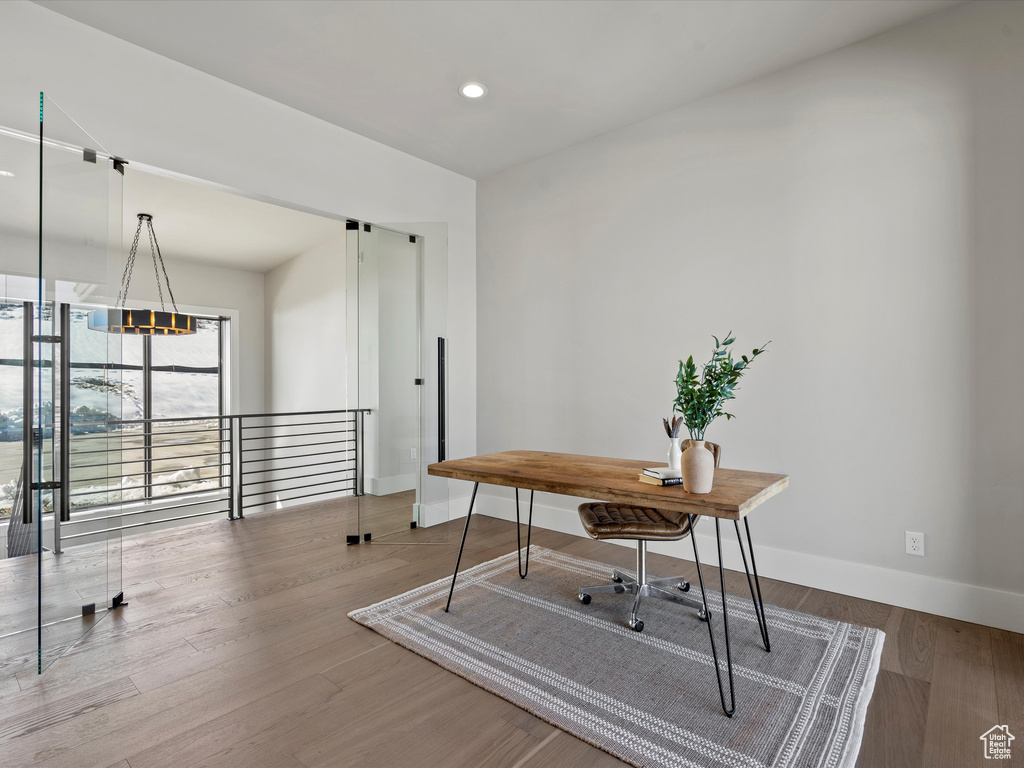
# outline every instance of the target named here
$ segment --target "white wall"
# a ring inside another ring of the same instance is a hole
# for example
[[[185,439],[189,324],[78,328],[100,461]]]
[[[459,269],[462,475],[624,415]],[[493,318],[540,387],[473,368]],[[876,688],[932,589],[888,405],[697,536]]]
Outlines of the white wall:
[[[266,411],[275,412],[340,409],[356,406],[348,403],[345,360],[346,296],[346,248],[344,224],[340,223],[337,235],[266,273],[265,291],[266,311]]]
[[[401,221],[444,222],[448,225],[449,284],[452,374],[452,457],[475,454],[476,424],[475,182],[314,118],[70,20],[28,1],[0,3],[0,124],[26,131],[38,130],[38,92],[42,89],[110,151],[138,162],[316,210],[370,222]],[[183,290],[182,303],[193,301]]]
[[[711,335],[733,330],[743,351],[772,339],[771,350],[750,369],[732,409],[738,420],[714,423],[707,437],[724,445],[724,465],[791,474],[791,488],[751,516],[766,575],[1024,631],[1024,359],[1019,353],[1024,301],[1024,3],[971,3],[491,177],[479,183],[479,453],[525,448],[664,460],[666,441],[659,421],[670,413],[677,360],[710,354]],[[541,499],[547,524],[579,532],[571,499]],[[926,533],[926,558],[904,555],[904,530]],[[507,516],[508,494],[496,493],[481,508]],[[667,549],[685,555],[688,542]]]

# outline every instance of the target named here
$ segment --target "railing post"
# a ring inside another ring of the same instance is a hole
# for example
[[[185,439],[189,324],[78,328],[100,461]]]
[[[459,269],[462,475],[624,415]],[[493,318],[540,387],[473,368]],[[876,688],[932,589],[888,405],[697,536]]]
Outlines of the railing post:
[[[23,459],[22,467],[23,473],[23,501],[22,516],[23,524],[28,525],[33,522],[32,490],[33,438],[33,426],[34,408],[33,391],[34,383],[33,370],[34,366],[32,341],[33,331],[32,327],[34,306],[32,302],[26,301],[23,305]]]
[[[232,417],[228,416],[227,421],[228,443],[228,459],[227,466],[228,488],[229,493],[228,498],[228,520],[235,520],[234,509],[235,482],[234,459],[234,445],[233,422]],[[223,451],[221,454],[221,470],[224,470],[223,455]],[[221,417],[220,427],[222,431],[224,426],[223,421],[223,417]]]
[[[240,519],[244,518],[244,501],[243,497],[244,485],[244,467],[243,463],[244,453],[244,429],[243,418],[240,414],[237,418],[238,422],[237,437],[238,447],[237,451],[238,457],[237,467],[238,465],[237,496],[236,517]]]
[[[71,373],[70,348],[71,321],[69,303],[60,303],[60,339],[59,346],[60,364],[59,397],[54,399],[60,405],[59,480],[59,506],[54,515],[54,551],[58,553],[62,552],[61,532],[61,523],[71,521],[70,456],[71,425],[70,398],[70,377]]]
[[[363,445],[363,438],[365,427],[365,412],[362,410],[357,410],[355,414],[356,420],[355,464],[356,466],[356,495],[360,496],[364,494],[364,468]]]
[[[151,336],[144,336],[143,341],[143,443],[143,460],[144,498],[148,500],[154,498],[153,487],[153,435],[151,371],[152,363],[152,357]]]

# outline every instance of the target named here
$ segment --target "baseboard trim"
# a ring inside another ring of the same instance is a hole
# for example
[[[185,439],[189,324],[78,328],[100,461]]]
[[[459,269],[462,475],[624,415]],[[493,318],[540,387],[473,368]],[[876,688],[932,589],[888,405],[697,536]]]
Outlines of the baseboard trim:
[[[418,526],[424,528],[429,527],[443,523],[449,522],[449,504],[442,502],[431,504],[419,504],[419,511]],[[461,516],[465,516],[466,511],[464,509]],[[468,500],[465,507],[468,509]]]
[[[1024,594],[1015,593],[870,565],[759,545],[756,554],[759,575],[787,582],[1020,633],[1024,633]],[[533,521],[536,526],[585,538],[586,534],[573,508],[534,503]],[[515,521],[515,500],[487,494],[480,491],[474,512],[504,520]],[[648,551],[693,561],[691,544],[686,540],[679,542],[651,542]],[[723,550],[726,567],[740,571],[743,567],[732,526],[726,527]],[[697,542],[703,561],[717,563],[716,541],[713,533],[701,532],[698,525]],[[465,516],[470,500],[452,499],[451,517]],[[521,522],[525,523],[526,502],[523,498]],[[632,542],[613,542],[632,548]]]
[[[416,485],[416,475],[412,473],[407,474],[377,477],[366,477],[365,481],[367,492],[373,495],[380,496],[389,495],[415,489]]]

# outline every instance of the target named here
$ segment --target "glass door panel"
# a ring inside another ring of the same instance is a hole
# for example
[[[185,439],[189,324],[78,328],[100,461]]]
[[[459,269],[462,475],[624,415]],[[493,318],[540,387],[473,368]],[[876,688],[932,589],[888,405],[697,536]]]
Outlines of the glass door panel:
[[[108,612],[121,596],[121,526],[120,467],[121,438],[122,399],[121,336],[72,327],[84,319],[84,309],[70,306],[85,298],[114,304],[108,286],[116,285],[121,253],[121,176],[111,155],[50,99],[41,99],[39,251],[35,274],[38,282],[32,339],[32,459],[30,465],[32,514],[40,547],[38,555],[38,670],[43,671]],[[106,504],[76,510],[72,466],[92,465],[94,480],[100,480]],[[72,366],[74,336],[96,334],[78,346],[87,348],[88,367]],[[80,403],[90,391],[89,403]]]
[[[376,227],[359,232],[358,285],[358,408],[366,409],[362,439],[362,492],[359,496],[359,532],[375,541],[393,543],[447,541],[447,526],[433,527],[431,523],[442,522],[434,509],[433,520],[424,514],[424,484],[426,460],[437,456],[437,337],[424,334],[424,238]],[[445,490],[442,507],[447,522],[447,494]],[[427,410],[428,392],[431,404]]]
[[[38,533],[25,502],[31,500],[24,487],[25,450],[31,445],[24,440],[26,431],[25,390],[31,389],[32,369],[24,364],[33,326],[34,302],[38,295],[38,173],[39,159],[38,136],[0,128],[0,687],[17,687],[14,675],[35,673],[38,667]]]

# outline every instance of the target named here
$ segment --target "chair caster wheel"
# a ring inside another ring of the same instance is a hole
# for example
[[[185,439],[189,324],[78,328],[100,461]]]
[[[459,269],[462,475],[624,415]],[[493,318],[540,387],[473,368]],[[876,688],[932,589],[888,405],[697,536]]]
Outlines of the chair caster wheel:
[[[709,622],[710,613],[702,611],[698,613],[699,620],[703,622]]]
[[[579,595],[580,602],[584,605],[589,605],[592,599],[590,594],[583,593]]]
[[[642,632],[644,628],[644,623],[642,620],[638,620],[635,622],[630,621],[630,626],[634,631],[638,632]]]
[[[676,587],[682,592],[686,592],[690,591],[690,583],[685,581],[680,584]]]
[[[618,576],[613,576],[611,580],[615,583],[622,583],[622,578]]]

